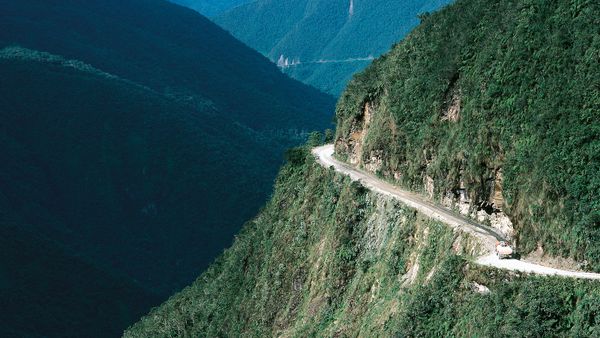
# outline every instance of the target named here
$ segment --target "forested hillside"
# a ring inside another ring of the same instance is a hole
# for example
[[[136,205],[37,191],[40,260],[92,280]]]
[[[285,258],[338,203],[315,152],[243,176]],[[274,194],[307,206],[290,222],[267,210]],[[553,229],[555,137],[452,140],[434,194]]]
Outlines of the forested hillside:
[[[297,79],[337,96],[343,89],[353,74],[365,68],[371,61],[371,57],[376,57],[385,52],[413,28],[418,22],[418,14],[435,10],[451,2],[450,0],[421,0],[401,1],[371,0],[302,0],[298,1],[276,0],[260,0],[236,8],[215,17],[215,21],[238,38],[276,62],[282,57],[290,62],[299,61],[300,63],[282,69],[288,74]]]
[[[2,133],[11,133],[0,153],[4,163],[16,163],[2,167],[3,191],[12,192],[7,201],[16,212],[27,218],[24,223],[97,263],[125,274],[165,296],[189,283],[228,245],[245,220],[254,214],[266,199],[286,148],[301,141],[306,130],[324,129],[330,125],[334,102],[332,98],[285,76],[270,62],[194,11],[160,0],[92,1],[25,0],[21,1],[0,1],[0,46],[17,45],[58,55],[59,63],[67,66],[59,71],[28,63],[3,64],[1,97]],[[66,73],[72,61],[75,65],[85,64],[124,80],[109,82],[80,74]],[[10,49],[8,55],[27,54]],[[36,194],[29,193],[30,185],[35,186]],[[29,172],[35,177],[19,178]]]
[[[597,282],[548,277],[536,277],[479,267],[468,261],[476,248],[468,234],[453,231],[444,224],[432,220],[387,197],[371,193],[356,183],[317,164],[306,149],[297,149],[288,156],[292,162],[282,169],[272,199],[258,216],[246,225],[234,244],[193,284],[154,310],[126,332],[124,337],[261,337],[268,336],[311,337],[355,336],[378,337],[543,337],[550,336],[593,337],[600,334],[600,323],[596,315],[600,309],[600,288]]]
[[[266,144],[252,132],[223,117],[210,108],[200,109],[178,103],[141,86],[111,77],[84,64],[37,52],[20,49],[2,50],[1,106],[2,122],[2,178],[5,215],[27,229],[52,239],[111,268],[137,279],[142,285],[164,294],[176,289],[199,273],[204,265],[228,243],[239,226],[233,221],[251,214],[267,193],[266,185],[279,162],[272,156],[273,148],[265,148]],[[233,187],[244,194],[231,194],[226,187]],[[235,209],[237,214],[229,215]]]
[[[533,252],[574,258],[588,269],[600,270],[600,128],[600,65],[597,57],[600,50],[600,5],[593,1],[527,1],[521,0],[484,2],[468,0],[458,2],[447,10],[430,16],[400,44],[376,62],[350,84],[338,104],[337,152],[350,161],[412,189],[423,191],[440,200],[459,195],[469,203],[472,212],[484,209],[491,213],[505,213],[511,221],[518,248],[523,254]]]
[[[251,2],[251,0],[168,0],[174,3],[191,8],[209,17],[220,14],[225,11],[246,3]]]
[[[569,0],[550,2],[539,0],[461,0],[436,14],[423,16],[423,24],[351,82],[337,106],[336,156],[394,183],[421,193],[497,227],[501,222],[515,236],[517,253],[523,257],[534,250],[540,258],[567,265],[568,269],[600,270],[599,247],[600,131],[599,40],[598,3],[590,1]],[[234,243],[196,282],[155,309],[125,333],[125,337],[200,336],[282,336],[535,337],[595,337],[600,335],[600,287],[597,282],[558,277],[543,277],[483,267],[473,263],[482,250],[468,233],[452,229],[384,195],[377,194],[316,163],[309,150],[320,142],[313,136],[307,146],[287,152],[288,164],[281,170],[271,201],[242,231]]]

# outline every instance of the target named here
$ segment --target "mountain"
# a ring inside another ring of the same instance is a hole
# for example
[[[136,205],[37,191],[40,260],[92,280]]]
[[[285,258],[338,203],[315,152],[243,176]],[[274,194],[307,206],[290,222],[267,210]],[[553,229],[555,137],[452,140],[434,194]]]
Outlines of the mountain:
[[[30,232],[39,233],[107,270],[123,274],[164,297],[189,283],[229,244],[241,226],[266,200],[286,148],[303,140],[307,131],[328,128],[335,103],[332,98],[285,76],[265,58],[236,40],[198,13],[167,2],[155,0],[99,1],[0,1],[0,46],[22,46],[26,49],[4,48],[2,87],[0,98],[3,142],[0,154],[6,164],[0,171],[7,208]]]
[[[352,82],[338,103],[336,152],[353,163],[395,181],[399,185],[423,192],[476,218],[484,218],[510,236],[514,236],[520,251],[526,253],[534,252],[572,259],[586,264],[589,269],[600,271],[600,203],[597,192],[600,187],[600,98],[598,74],[600,65],[594,56],[599,50],[597,15],[600,11],[598,4],[563,1],[549,5],[541,1],[530,3],[515,1],[486,3],[473,1],[461,1],[444,15],[433,15],[401,44],[376,62]]]
[[[93,1],[25,0],[25,1],[0,1],[1,43],[43,51],[82,61],[104,71],[149,87],[161,93],[176,97],[183,101],[195,101],[200,105],[211,105],[242,124],[265,133],[277,134],[319,129],[329,126],[334,104],[333,99],[283,75],[262,56],[235,39],[203,16],[193,11],[161,0]]]
[[[5,211],[26,229],[57,241],[71,249],[137,280],[146,287],[162,294],[175,289],[197,274],[230,240],[239,227],[234,221],[255,211],[254,205],[261,202],[267,192],[265,186],[279,162],[272,157],[273,149],[254,133],[221,116],[210,108],[200,109],[180,104],[149,89],[104,73],[80,62],[33,51],[13,48],[3,50],[1,64],[3,77],[0,81],[2,92],[2,159],[7,165],[1,170]],[[232,194],[227,188],[235,189],[241,194]]]
[[[424,337],[458,336],[593,337],[600,332],[600,324],[596,315],[600,309],[600,288],[597,282],[555,277],[542,277],[493,269],[473,264],[472,259],[478,249],[469,233],[456,231],[384,195],[373,193],[345,177],[321,166],[303,149],[291,164],[282,169],[273,197],[262,212],[244,228],[233,245],[193,284],[171,298],[125,332],[124,337],[247,337],[280,336],[325,337],[339,336]]]
[[[286,65],[283,70],[291,76],[326,92],[338,96],[354,74],[362,70],[376,57],[387,51],[395,43],[403,38],[419,21],[417,16],[422,13],[435,10],[451,2],[450,0],[422,0],[400,1],[370,0],[305,0],[296,1],[276,0],[259,0],[233,9],[215,17],[215,21],[238,38],[262,53],[274,62]]]
[[[252,0],[169,0],[172,2],[183,6],[188,7],[201,13],[206,16],[211,17],[219,14],[225,11],[233,8],[240,5],[245,4]]]
[[[598,270],[598,185],[600,178],[598,55],[598,6],[595,2],[524,0],[496,1],[460,0],[440,12],[423,17],[423,22],[400,43],[353,79],[337,105],[336,158],[427,198],[512,236],[521,258],[575,269]],[[379,194],[316,162],[309,150],[320,142],[314,136],[306,146],[291,150],[275,184],[275,193],[262,211],[246,225],[233,244],[196,282],[171,298],[125,332],[125,337],[179,336],[309,336],[505,337],[592,337],[600,335],[600,287],[597,282],[508,271],[476,264],[475,258],[489,250],[479,245],[476,233],[452,228],[384,194]]]
[[[117,336],[129,325],[135,321],[152,306],[160,303],[160,298],[145,291],[138,285],[123,277],[119,277],[98,268],[67,252],[55,243],[23,230],[18,226],[3,224],[0,228],[0,299],[2,305],[2,315],[0,319],[0,337],[98,337]]]

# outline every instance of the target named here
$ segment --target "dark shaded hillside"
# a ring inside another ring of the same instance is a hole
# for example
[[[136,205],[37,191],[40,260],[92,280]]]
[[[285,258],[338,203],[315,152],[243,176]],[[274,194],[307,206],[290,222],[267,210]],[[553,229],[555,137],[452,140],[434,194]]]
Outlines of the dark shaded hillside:
[[[116,337],[129,325],[134,322],[151,307],[159,303],[159,297],[149,294],[138,285],[122,277],[116,277],[69,254],[55,243],[43,239],[16,226],[1,213],[0,218],[0,301],[0,337]],[[6,205],[3,200],[0,204],[3,210]]]
[[[181,100],[213,105],[225,116],[261,131],[295,136],[298,131],[320,129],[330,125],[334,104],[333,99],[283,75],[275,66],[258,53],[241,43],[197,12],[160,0],[92,0],[88,1],[64,0],[28,0],[18,1],[0,0],[0,42],[22,46],[80,60],[105,71],[147,86],[162,93],[177,97]]]
[[[285,72],[293,77],[337,96],[354,74],[363,69],[369,64],[371,60],[347,60],[357,58],[376,57],[387,51],[393,44],[401,39],[419,22],[417,15],[424,12],[433,11],[451,2],[450,0],[421,0],[399,1],[377,0],[304,0],[295,1],[281,0],[259,0],[233,9],[214,18],[217,23],[231,32],[235,36],[276,62],[282,55],[290,60],[298,59],[301,64],[286,68]],[[345,62],[314,63],[319,60],[343,61]]]
[[[49,73],[38,64],[6,64],[0,101],[6,119],[2,121],[2,132],[20,133],[5,137],[2,155],[11,164],[10,155],[25,161],[3,168],[6,186],[20,191],[9,199],[25,217],[35,217],[23,205],[40,204],[48,213],[35,213],[36,217],[49,217],[54,227],[41,227],[49,236],[137,278],[143,285],[167,294],[186,284],[226,246],[244,221],[256,212],[266,198],[286,148],[301,141],[305,131],[330,127],[334,104],[333,99],[284,75],[264,57],[247,47],[201,15],[189,9],[160,0],[89,1],[39,0],[10,1],[0,0],[0,45],[19,45],[80,61],[126,80],[109,83],[102,79],[67,72],[69,67]],[[41,195],[27,195],[29,178],[16,179],[27,172],[35,175],[36,189]],[[104,86],[104,92],[95,90],[97,81]],[[15,115],[16,111],[28,112],[25,116]]]
[[[0,62],[0,160],[3,164],[0,175],[3,208],[5,215],[27,230],[52,239],[106,267],[126,274],[162,294],[167,294],[189,282],[229,243],[243,221],[253,214],[266,196],[280,161],[272,155],[275,148],[254,132],[238,126],[210,108],[199,109],[179,104],[146,88],[101,72],[82,63],[22,49],[3,50]]]

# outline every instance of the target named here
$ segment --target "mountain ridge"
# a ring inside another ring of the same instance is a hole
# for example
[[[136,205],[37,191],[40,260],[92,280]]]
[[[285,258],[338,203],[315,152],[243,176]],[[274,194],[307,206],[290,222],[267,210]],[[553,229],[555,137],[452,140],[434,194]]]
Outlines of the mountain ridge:
[[[237,7],[214,18],[215,22],[226,28],[235,36],[276,62],[282,57],[302,62],[282,70],[291,76],[337,96],[354,74],[368,65],[370,60],[357,61],[353,63],[341,64],[311,64],[322,59],[337,59],[378,57],[418,24],[417,14],[435,10],[449,3],[445,0],[421,0],[405,2],[373,1],[353,0],[353,16],[349,14],[350,2],[346,0],[326,1],[315,1],[305,0],[292,3],[281,1],[258,1]]]
[[[237,6],[242,5],[251,1],[252,0],[230,0],[226,1],[222,0],[168,0],[177,4],[193,9],[208,17],[212,17]]]
[[[217,135],[235,134],[229,140],[245,140],[237,147],[255,145],[255,149],[232,148],[232,152],[241,152],[245,163],[226,166],[232,183],[245,186],[243,196],[220,198],[220,204],[236,206],[240,217],[252,214],[254,209],[246,200],[259,202],[266,192],[260,184],[260,180],[269,181],[269,171],[243,174],[256,165],[277,167],[277,161],[269,155],[268,143],[257,137],[256,133],[210,113],[201,117],[197,109],[181,105],[147,88],[87,66],[83,63],[39,52],[14,47],[1,52],[0,66],[3,70],[2,89],[3,127],[0,131],[5,166],[0,175],[3,190],[2,203],[3,218],[20,225],[26,230],[56,242],[108,271],[118,271],[138,280],[146,288],[165,295],[198,273],[202,264],[222,248],[215,239],[227,243],[227,234],[236,232],[235,224],[224,229],[211,214],[221,214],[222,207],[211,207],[201,194],[209,186],[201,182],[185,182],[203,171],[216,182],[221,181],[223,169],[221,160],[232,156],[224,154],[212,159],[206,156],[228,146],[224,140],[221,146],[214,144]],[[160,165],[152,162],[167,154],[171,166],[187,167],[187,171],[168,189],[157,176]],[[170,274],[159,272],[173,264],[168,260],[170,247],[190,240],[192,254],[178,250],[180,268]],[[166,221],[164,217],[190,224],[193,219],[202,219],[205,227],[197,230],[178,228],[159,230],[152,227]],[[126,122],[131,130],[123,131],[123,120],[129,120],[145,107],[148,113],[162,113],[141,123]],[[198,202],[194,211],[188,210],[185,217],[173,217],[172,212]],[[167,125],[179,130],[177,136],[167,137],[161,134]],[[185,160],[173,156],[192,150],[197,160]],[[118,135],[126,135],[120,147],[108,140]],[[187,120],[192,127],[183,129],[176,126]],[[178,196],[186,198],[174,204],[168,201]],[[154,149],[148,146],[159,139],[164,140]],[[174,243],[164,242],[170,230]],[[76,93],[68,104],[61,99]],[[123,203],[123,208],[114,208],[114,203]],[[153,121],[161,120],[162,125],[159,129]],[[126,118],[113,119],[116,112]],[[153,270],[165,277],[156,279]],[[158,150],[170,146],[169,153]],[[116,240],[119,244],[118,250],[112,246]],[[127,106],[137,99],[136,107]],[[34,96],[35,90],[46,95]],[[92,121],[102,121],[97,127]],[[173,142],[173,137],[185,140]],[[201,192],[187,191],[196,188]],[[29,140],[26,135],[36,135]],[[230,131],[223,131],[225,125]],[[181,184],[188,184],[183,190]]]
[[[55,1],[26,0],[18,3],[9,2],[1,3],[3,28],[0,41],[83,61],[97,68],[183,99],[200,95],[199,99],[210,100],[218,107],[254,129],[261,130],[297,128],[318,129],[329,124],[330,120],[327,111],[333,107],[333,100],[304,85],[283,75],[261,55],[233,38],[226,32],[203,16],[191,10],[160,0],[143,1],[139,0],[77,3],[66,3]],[[259,108],[271,104],[275,117],[281,114],[282,118],[266,120],[265,111]],[[39,13],[45,13],[43,19],[38,20]]]

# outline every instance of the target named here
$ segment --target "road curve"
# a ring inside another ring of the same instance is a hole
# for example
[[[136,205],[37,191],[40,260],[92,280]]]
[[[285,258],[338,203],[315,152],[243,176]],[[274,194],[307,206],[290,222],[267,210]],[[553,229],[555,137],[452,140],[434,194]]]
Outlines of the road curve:
[[[328,168],[333,167],[336,171],[349,176],[353,181],[358,181],[367,188],[377,193],[392,197],[428,216],[440,221],[454,228],[458,228],[471,234],[480,239],[483,245],[489,250],[489,254],[476,259],[477,264],[494,267],[501,269],[517,271],[536,274],[586,279],[600,279],[600,273],[591,273],[556,269],[516,259],[499,259],[494,253],[495,241],[504,239],[501,234],[492,228],[458,214],[449,209],[433,203],[414,193],[404,190],[384,181],[369,173],[351,166],[334,158],[334,147],[332,144],[311,149],[320,165]]]

